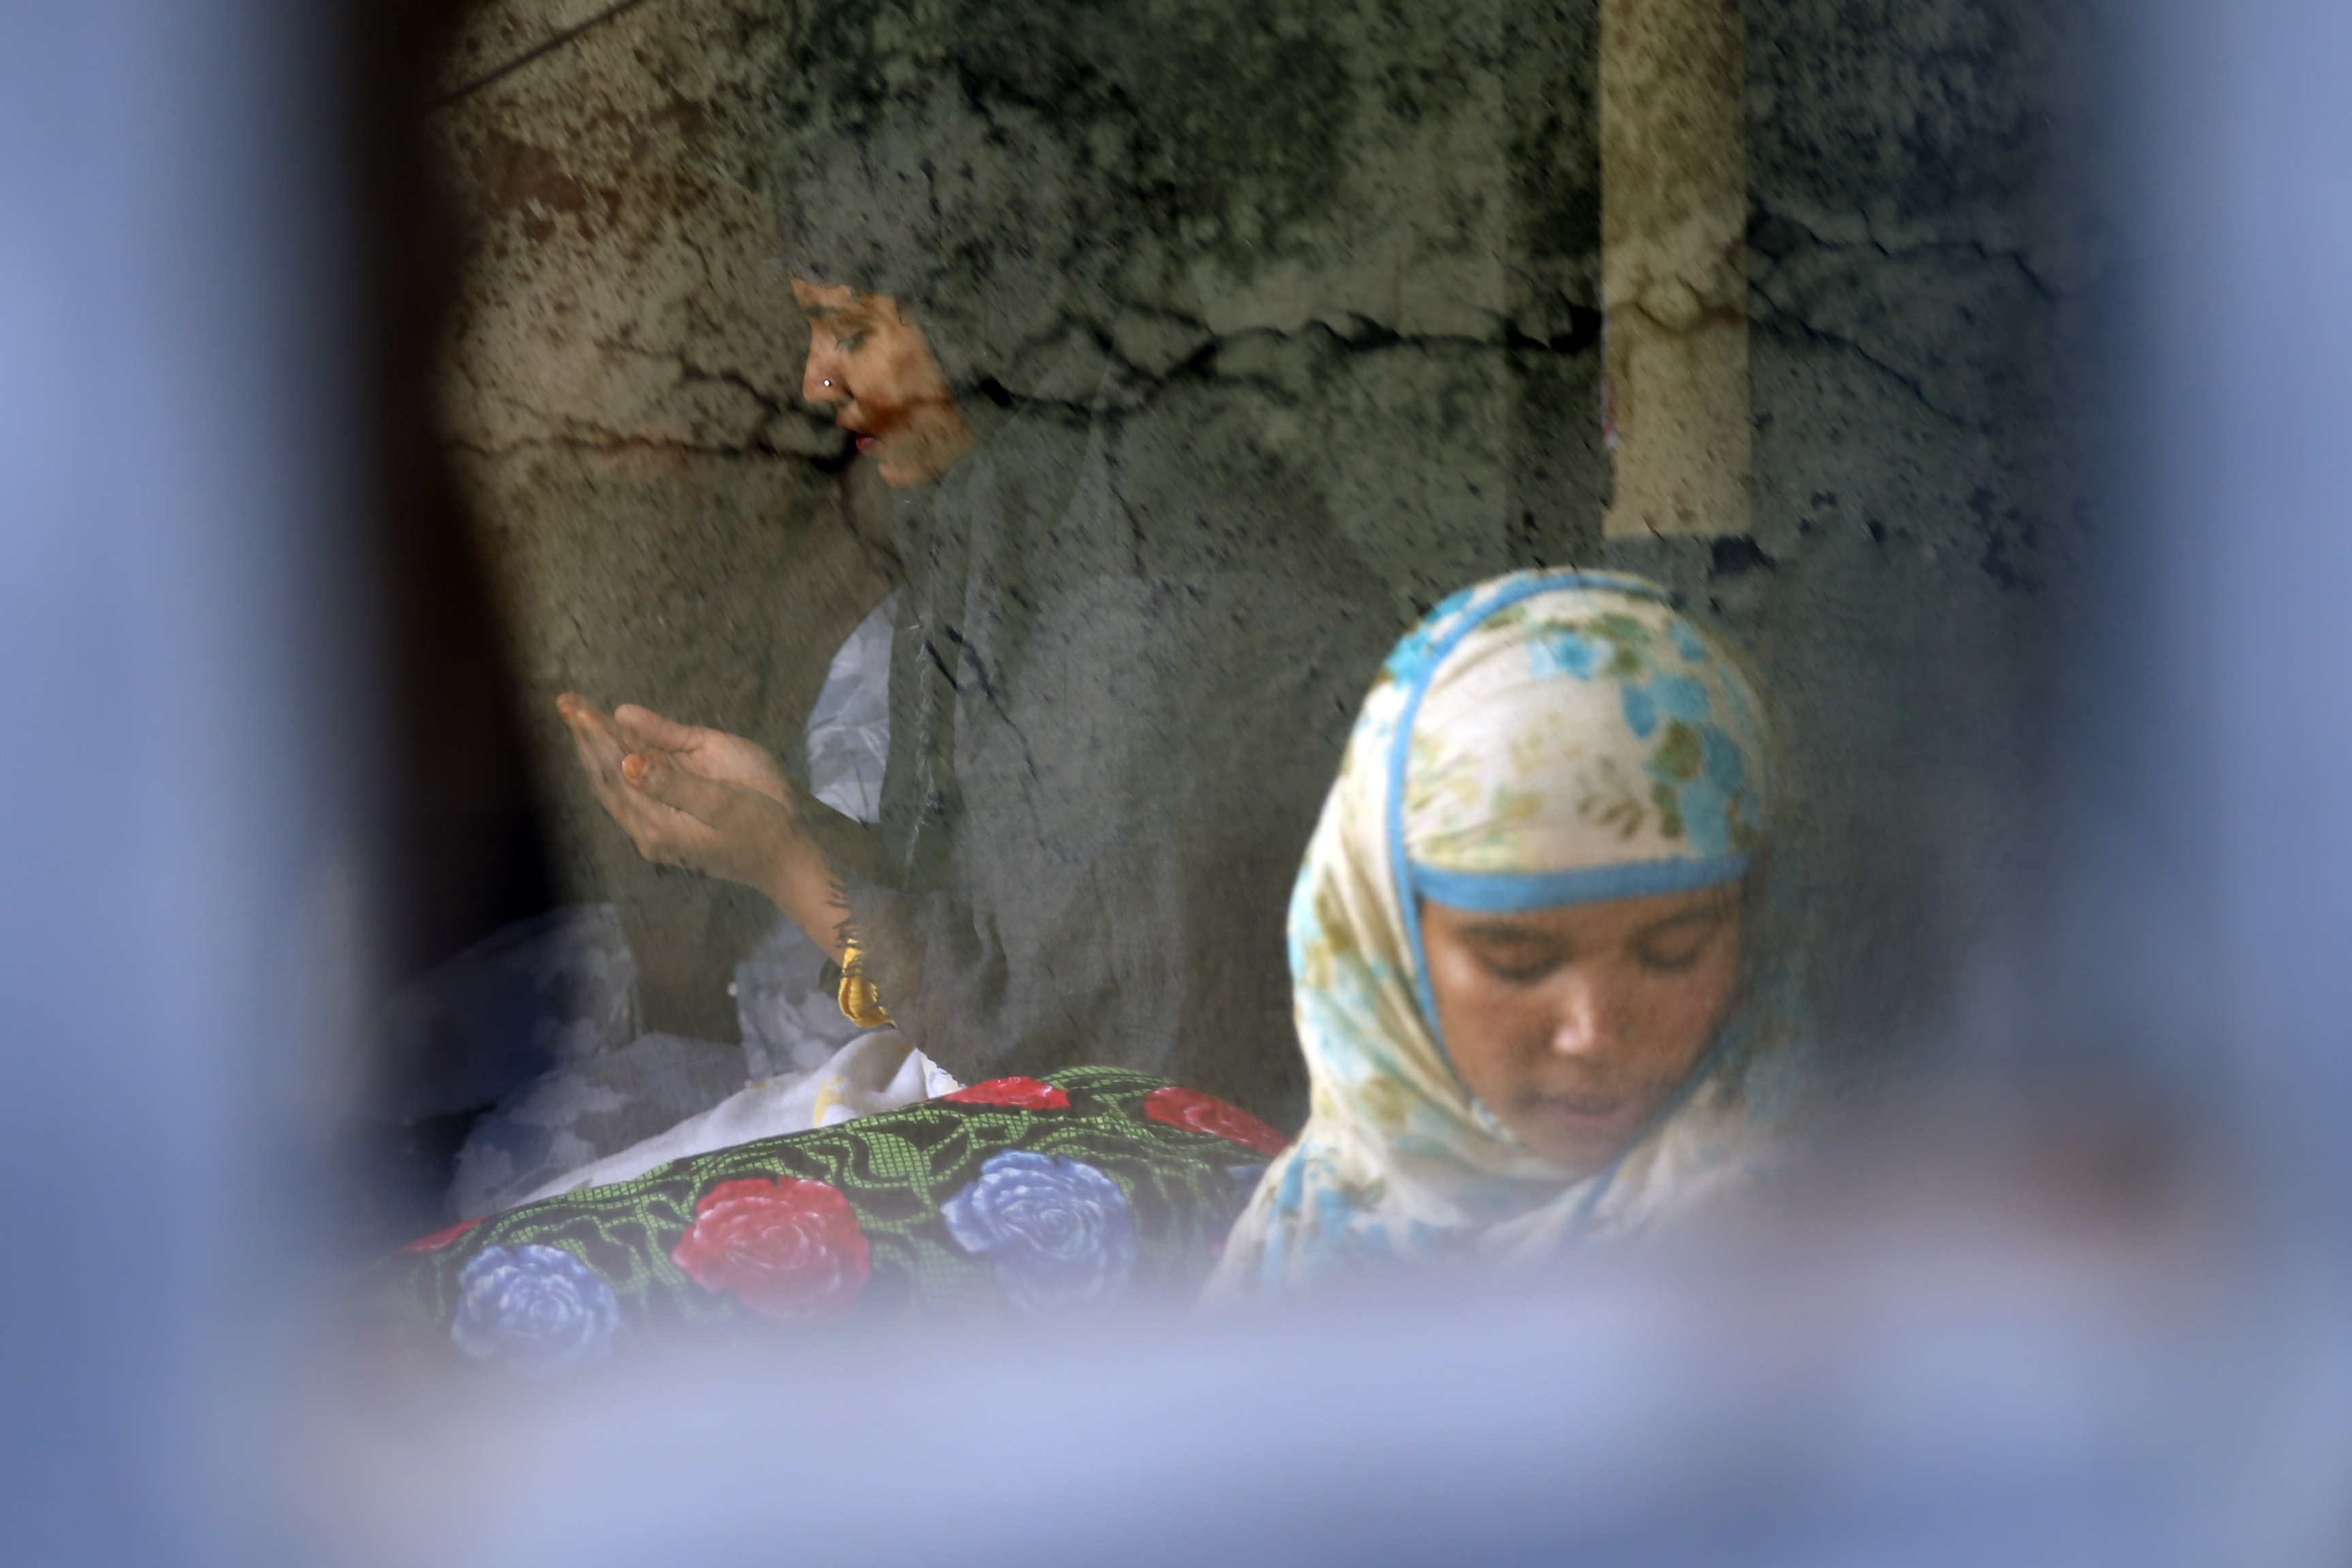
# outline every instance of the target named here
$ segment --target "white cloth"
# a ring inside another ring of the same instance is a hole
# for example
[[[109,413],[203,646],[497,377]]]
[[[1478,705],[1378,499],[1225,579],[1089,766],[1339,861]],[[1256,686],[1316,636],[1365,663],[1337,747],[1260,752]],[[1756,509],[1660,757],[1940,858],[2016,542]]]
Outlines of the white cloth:
[[[811,710],[805,731],[809,787],[818,800],[863,823],[877,822],[889,745],[888,670],[898,595],[895,590],[861,621],[833,657],[826,679]]]
[[[744,1068],[740,1079],[751,1081],[802,1073],[825,1066],[845,1046],[870,1030],[842,1014],[835,987],[823,984],[827,955],[792,922],[780,915],[736,967],[730,991],[735,998]]]
[[[830,1125],[934,1098],[964,1087],[892,1029],[866,1032],[842,1047],[822,1067],[756,1081],[709,1110],[608,1157],[569,1173],[525,1195],[517,1205],[634,1178],[670,1162],[761,1139]]]
[[[744,1085],[743,1056],[740,1048],[724,1043],[649,1032],[624,1046],[562,1066],[530,1081],[476,1121],[459,1154],[447,1198],[449,1217],[466,1220],[508,1209],[562,1175],[629,1147],[715,1105]]]

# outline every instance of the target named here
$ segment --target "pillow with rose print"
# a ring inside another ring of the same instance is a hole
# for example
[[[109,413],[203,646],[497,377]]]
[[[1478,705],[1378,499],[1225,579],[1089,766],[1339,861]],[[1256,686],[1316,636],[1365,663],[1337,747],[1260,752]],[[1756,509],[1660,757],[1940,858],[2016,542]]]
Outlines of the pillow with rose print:
[[[675,1162],[633,1180],[562,1195],[425,1237],[363,1277],[366,1307],[409,1343],[533,1376],[555,1375],[627,1348],[711,1332],[815,1331],[831,1324],[979,1310],[1055,1317],[1193,1294],[1280,1135],[1244,1110],[1147,1075],[1109,1068],[1075,1068],[1033,1079],[994,1079],[914,1106]]]

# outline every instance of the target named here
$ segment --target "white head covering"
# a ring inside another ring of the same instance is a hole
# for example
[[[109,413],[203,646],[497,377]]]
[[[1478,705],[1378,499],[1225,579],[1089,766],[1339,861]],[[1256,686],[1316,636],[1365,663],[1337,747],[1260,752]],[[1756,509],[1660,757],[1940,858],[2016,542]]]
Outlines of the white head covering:
[[[1757,1173],[1767,1145],[1757,1129],[1759,1065],[1788,1058],[1796,1009],[1784,967],[1752,956],[1769,946],[1769,924],[1750,924],[1748,973],[1716,1041],[1678,1096],[1608,1169],[1589,1174],[1564,1170],[1517,1142],[1461,1083],[1438,1037],[1414,893],[1467,910],[1516,911],[1726,885],[1745,879],[1763,843],[1770,786],[1769,735],[1747,677],[1716,636],[1675,608],[1666,592],[1633,576],[1528,571],[1482,584],[1443,604],[1395,649],[1362,710],[1296,884],[1288,919],[1296,1020],[1312,1085],[1312,1115],[1299,1140],[1269,1167],[1229,1241],[1211,1290],[1278,1289],[1345,1268],[1467,1254],[1531,1257],[1588,1235],[1622,1231]]]

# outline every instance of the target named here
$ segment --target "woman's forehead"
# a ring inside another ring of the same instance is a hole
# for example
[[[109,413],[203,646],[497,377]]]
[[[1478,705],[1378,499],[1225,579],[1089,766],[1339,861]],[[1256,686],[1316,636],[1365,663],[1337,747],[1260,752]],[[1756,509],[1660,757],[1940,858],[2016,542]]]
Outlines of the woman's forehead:
[[[1423,901],[1424,916],[1467,939],[1492,942],[1528,942],[1643,934],[1666,928],[1726,919],[1740,912],[1738,882],[1695,890],[1601,900],[1505,913],[1458,909],[1431,900]]]
[[[851,315],[870,314],[884,297],[863,292],[847,284],[828,284],[795,274],[791,279],[793,293],[803,312],[813,319],[830,319]]]

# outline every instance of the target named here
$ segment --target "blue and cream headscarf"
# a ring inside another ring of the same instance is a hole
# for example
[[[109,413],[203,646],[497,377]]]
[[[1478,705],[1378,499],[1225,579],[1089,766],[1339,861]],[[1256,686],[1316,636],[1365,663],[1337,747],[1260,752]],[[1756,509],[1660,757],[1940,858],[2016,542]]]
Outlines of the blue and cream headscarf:
[[[1228,1243],[1212,1292],[1279,1289],[1343,1269],[1457,1256],[1536,1257],[1580,1236],[1637,1228],[1660,1213],[1748,1180],[1764,1151],[1748,1091],[1758,1060],[1788,1042],[1794,1011],[1782,983],[1754,963],[1716,1043],[1676,1100],[1608,1170],[1582,1174],[1554,1165],[1515,1139],[1458,1080],[1438,1036],[1414,893],[1465,910],[1517,911],[1732,884],[1746,879],[1763,848],[1772,791],[1768,729],[1746,675],[1715,635],[1675,609],[1664,591],[1630,575],[1524,572],[1482,584],[1445,602],[1396,647],[1361,711],[1297,882],[1287,921],[1297,1020],[1312,1084],[1312,1115],[1298,1142],[1270,1166]],[[1749,921],[1749,953],[1770,940],[1766,921]]]

